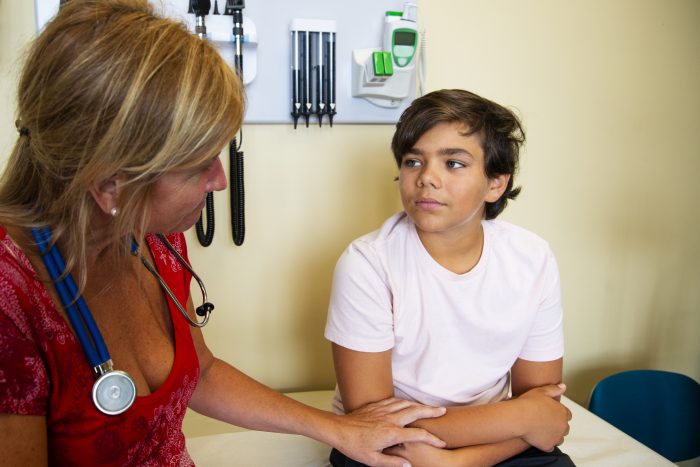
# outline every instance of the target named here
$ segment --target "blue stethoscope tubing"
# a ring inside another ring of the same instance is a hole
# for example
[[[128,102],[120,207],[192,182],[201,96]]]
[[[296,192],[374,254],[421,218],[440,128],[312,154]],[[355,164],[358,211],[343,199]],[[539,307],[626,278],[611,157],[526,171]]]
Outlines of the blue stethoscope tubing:
[[[90,365],[98,378],[93,387],[93,401],[98,410],[108,415],[117,415],[127,410],[134,403],[136,392],[135,384],[129,375],[122,371],[113,370],[112,363],[106,344],[83,297],[78,293],[78,289],[71,274],[65,274],[65,263],[57,247],[51,244],[52,230],[48,227],[32,228],[32,234],[41,254],[42,258],[68,316],[70,322],[87,358]]]
[[[78,289],[71,274],[61,277],[65,269],[65,262],[55,245],[51,245],[51,230],[45,227],[32,229],[32,233],[41,253],[50,276],[54,283],[60,298],[65,308],[69,319],[90,364],[94,368],[110,360],[110,356],[103,338],[82,295],[78,295]]]

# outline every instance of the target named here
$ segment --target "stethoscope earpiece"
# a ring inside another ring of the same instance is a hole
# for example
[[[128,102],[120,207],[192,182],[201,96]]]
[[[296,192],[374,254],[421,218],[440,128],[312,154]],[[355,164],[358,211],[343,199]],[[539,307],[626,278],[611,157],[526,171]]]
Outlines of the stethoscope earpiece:
[[[210,302],[206,302],[196,308],[196,314],[201,317],[205,317],[206,315],[211,313],[214,309],[214,305]]]

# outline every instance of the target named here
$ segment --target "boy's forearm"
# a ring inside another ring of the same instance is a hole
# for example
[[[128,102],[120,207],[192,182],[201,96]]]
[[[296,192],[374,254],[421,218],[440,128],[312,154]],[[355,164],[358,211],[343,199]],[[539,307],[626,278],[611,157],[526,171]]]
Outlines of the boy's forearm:
[[[526,429],[523,412],[518,407],[519,403],[517,399],[490,404],[475,406],[461,406],[448,408],[447,413],[440,418],[419,420],[413,423],[413,426],[423,428],[434,434],[447,443],[447,447],[451,449],[469,446],[497,443],[523,437],[526,433]]]
[[[433,420],[419,420],[416,425],[434,434],[446,442],[448,448],[458,448],[468,446],[497,443],[518,438],[539,449],[549,451],[562,442],[569,429],[568,422],[571,418],[571,411],[553,398],[562,395],[566,388],[562,385],[550,385],[532,389],[518,398],[480,406],[465,406],[450,408],[444,416]]]
[[[456,449],[452,451],[452,462],[449,464],[454,467],[463,467],[492,466],[521,453],[528,449],[529,445],[521,439],[517,438],[498,443],[464,447]]]
[[[394,455],[402,457],[410,462],[413,467],[484,467],[491,466],[519,454],[528,448],[528,444],[518,438],[498,443],[465,447],[452,450],[436,448],[419,443],[405,443],[400,446],[395,446],[385,451]]]

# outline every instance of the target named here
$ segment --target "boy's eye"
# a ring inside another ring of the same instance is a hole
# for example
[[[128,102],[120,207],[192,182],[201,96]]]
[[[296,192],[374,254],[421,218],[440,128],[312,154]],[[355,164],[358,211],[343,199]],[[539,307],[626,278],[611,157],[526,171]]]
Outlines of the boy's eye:
[[[409,168],[417,167],[421,165],[421,163],[418,159],[413,159],[405,158],[402,162],[402,166]]]
[[[448,167],[453,169],[458,168],[463,168],[467,165],[459,161],[454,160],[450,160],[446,162]]]

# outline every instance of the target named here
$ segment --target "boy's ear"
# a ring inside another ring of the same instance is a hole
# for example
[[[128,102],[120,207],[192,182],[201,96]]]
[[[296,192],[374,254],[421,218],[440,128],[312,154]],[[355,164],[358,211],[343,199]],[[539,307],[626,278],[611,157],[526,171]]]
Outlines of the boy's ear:
[[[117,206],[117,202],[120,192],[120,188],[122,184],[122,177],[118,175],[113,176],[100,182],[93,183],[89,188],[90,193],[100,210],[106,214],[110,214],[110,211]]]
[[[487,194],[485,198],[485,202],[496,202],[502,196],[506,189],[510,178],[510,174],[503,174],[489,179],[489,186]]]

